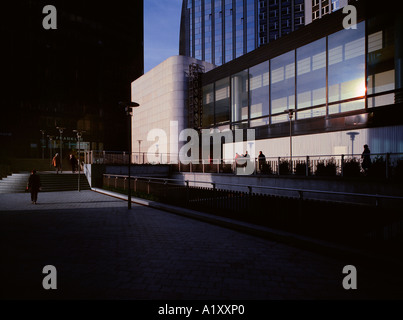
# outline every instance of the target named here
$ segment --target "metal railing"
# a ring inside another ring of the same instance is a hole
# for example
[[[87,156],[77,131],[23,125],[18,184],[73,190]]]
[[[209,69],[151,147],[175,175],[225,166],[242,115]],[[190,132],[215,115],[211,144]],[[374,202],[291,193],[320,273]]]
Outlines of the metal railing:
[[[351,193],[306,189],[234,184],[188,180],[134,176],[131,185],[135,195],[145,198],[150,197],[160,202],[205,212],[270,227],[276,227],[305,234],[337,239],[344,237],[349,240],[378,239],[386,239],[403,238],[403,215],[399,209],[403,204],[403,197],[375,194]],[[104,174],[104,188],[127,191],[127,176],[120,175]],[[324,195],[326,199],[312,199],[313,194]],[[340,200],[329,200],[328,194]],[[239,190],[232,190],[235,186]]]
[[[267,157],[263,160],[257,157],[253,159],[239,158],[237,160],[225,158],[221,159],[203,159],[196,161],[185,163],[180,163],[178,154],[152,154],[152,158],[162,160],[152,162],[148,161],[150,153],[143,153],[133,152],[131,156],[131,163],[135,165],[146,165],[166,164],[171,166],[173,172],[203,173],[240,174],[244,173],[247,160],[247,165],[252,170],[247,170],[248,174],[273,175],[316,176],[325,176],[329,177],[334,176],[348,177],[369,176],[380,178],[387,178],[394,177],[403,178],[403,153],[376,153],[370,155],[371,165],[367,171],[362,168],[362,158],[361,154],[348,155],[323,155],[293,156],[291,161],[289,156],[279,157]],[[90,151],[85,153],[85,163],[90,164],[127,165],[129,160],[129,155],[123,152]]]
[[[216,189],[218,185],[231,188],[236,187],[245,188],[249,194],[256,193],[256,189],[263,189],[279,191],[283,191],[295,193],[294,197],[303,200],[305,194],[311,193],[312,194],[321,194],[334,195],[348,197],[356,197],[371,199],[374,205],[379,206],[382,199],[397,200],[403,201],[403,197],[377,194],[353,193],[332,191],[309,189],[295,188],[291,188],[268,186],[250,185],[240,184],[202,181],[190,180],[185,180],[166,178],[145,177],[141,176],[135,176],[130,178],[135,181],[135,185],[133,186],[133,190],[136,191],[136,181],[146,181],[148,185],[152,182],[156,183],[160,183],[164,185],[172,184],[177,185],[182,185],[187,188],[192,187],[198,187],[201,185],[207,185],[212,189]],[[128,188],[126,183],[128,176],[126,175],[104,174],[104,183],[108,187],[123,188],[124,191]],[[118,181],[119,179],[123,179],[123,183]],[[113,183],[110,183],[112,179]]]

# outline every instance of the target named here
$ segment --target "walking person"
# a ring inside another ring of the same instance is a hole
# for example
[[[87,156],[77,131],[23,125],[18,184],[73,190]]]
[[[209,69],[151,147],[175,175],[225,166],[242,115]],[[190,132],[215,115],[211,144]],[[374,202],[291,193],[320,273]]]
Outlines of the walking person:
[[[77,170],[78,166],[78,162],[74,155],[72,154],[70,154],[70,161],[72,169],[72,173],[75,173]]]
[[[32,204],[37,204],[38,193],[41,189],[41,183],[40,176],[35,173],[37,172],[34,168],[34,171],[33,169],[29,178],[27,186],[27,190],[29,190],[31,194],[31,198]]]
[[[258,161],[259,167],[260,174],[261,173],[263,173],[266,162],[266,158],[264,154],[263,155],[262,151],[259,151]]]
[[[370,167],[371,165],[370,150],[368,144],[364,145],[364,150],[361,156],[362,160],[362,165],[361,163],[362,169],[363,169],[365,174],[367,175]]]
[[[59,169],[62,174],[61,161],[60,156],[57,152],[53,158],[52,163],[56,170],[57,175],[59,171]]]

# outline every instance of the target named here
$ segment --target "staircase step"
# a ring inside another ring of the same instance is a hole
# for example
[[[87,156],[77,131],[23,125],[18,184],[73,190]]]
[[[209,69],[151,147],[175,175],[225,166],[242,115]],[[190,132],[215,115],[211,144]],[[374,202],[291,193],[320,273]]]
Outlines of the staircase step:
[[[78,189],[78,174],[66,174],[44,173],[39,173],[41,180],[42,188],[42,192],[63,191],[74,191]],[[0,193],[24,193],[29,177],[30,173],[17,173],[0,180]],[[91,189],[86,178],[85,174],[80,174],[80,190],[89,190]]]

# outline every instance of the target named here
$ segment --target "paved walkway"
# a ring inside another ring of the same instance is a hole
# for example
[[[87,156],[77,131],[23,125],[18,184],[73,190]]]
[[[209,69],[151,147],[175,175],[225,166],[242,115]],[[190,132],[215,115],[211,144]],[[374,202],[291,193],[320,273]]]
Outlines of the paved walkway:
[[[354,261],[342,261],[210,224],[144,206],[134,205],[131,211],[127,211],[127,202],[91,191],[80,192],[40,193],[37,205],[31,205],[29,194],[1,194],[0,199],[1,299],[144,299],[150,300],[171,299],[244,299],[248,300],[287,299],[374,299],[402,298],[402,279],[377,271],[366,265],[359,265]],[[356,265],[358,273],[358,290],[343,290],[343,267],[348,264]],[[42,288],[42,268],[50,264],[57,268],[57,290],[47,291]]]

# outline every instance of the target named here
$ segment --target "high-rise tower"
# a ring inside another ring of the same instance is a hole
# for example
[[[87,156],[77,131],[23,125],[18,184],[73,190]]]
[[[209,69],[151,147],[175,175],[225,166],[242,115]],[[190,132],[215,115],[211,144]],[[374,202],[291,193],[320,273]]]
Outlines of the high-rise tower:
[[[304,0],[183,0],[180,36],[180,54],[210,62],[216,65],[221,65],[295,30],[305,25]]]

